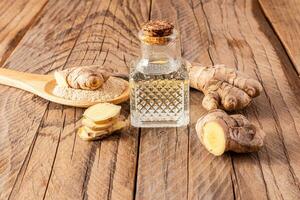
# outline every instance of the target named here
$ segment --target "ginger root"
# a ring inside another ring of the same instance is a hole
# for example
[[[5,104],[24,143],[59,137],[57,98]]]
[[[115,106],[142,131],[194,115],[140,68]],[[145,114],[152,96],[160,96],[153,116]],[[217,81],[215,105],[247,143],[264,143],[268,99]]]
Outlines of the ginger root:
[[[258,151],[263,145],[265,134],[263,130],[255,126],[248,121],[247,118],[240,114],[228,115],[225,111],[218,109],[207,112],[208,113],[197,120],[196,127],[196,131],[199,138],[201,142],[210,153],[217,156],[221,155],[227,151],[231,151],[239,153]]]
[[[76,67],[70,68],[60,71],[56,71],[54,74],[57,84],[64,87],[68,87],[76,89],[89,90],[95,90],[101,87],[107,80],[110,76],[114,76],[123,78],[127,76],[125,74],[117,73],[110,72],[103,68],[98,66],[84,66],[82,67]]]
[[[221,108],[230,111],[235,110],[242,109],[249,105],[252,99],[253,98],[258,96],[262,91],[262,85],[256,80],[248,77],[235,69],[227,67],[224,65],[217,65],[210,67],[204,67],[198,64],[191,64],[187,62],[188,72],[189,70],[190,83],[191,87],[192,87],[203,92],[205,96],[203,99],[202,104],[205,109],[210,110]]]

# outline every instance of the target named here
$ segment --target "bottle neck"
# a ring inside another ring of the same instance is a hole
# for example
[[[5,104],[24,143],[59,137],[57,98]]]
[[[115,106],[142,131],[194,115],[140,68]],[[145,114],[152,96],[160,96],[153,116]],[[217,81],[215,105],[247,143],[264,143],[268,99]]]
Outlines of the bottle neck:
[[[174,45],[167,44],[169,45],[151,45],[141,43],[141,59],[138,68],[138,70],[148,74],[158,74],[169,73],[173,71],[176,71],[180,65],[181,61],[181,58],[180,49],[176,48],[176,43],[174,43]]]
[[[141,53],[142,59],[146,59],[150,61],[148,62],[163,62],[179,60],[181,57],[180,53],[180,49],[177,48],[177,46],[176,42],[172,42],[165,45],[151,45],[143,43],[141,45]]]
[[[139,36],[141,40],[141,58],[137,70],[141,71],[145,73],[169,73],[177,69],[181,62],[181,52],[180,45],[176,36],[175,30],[172,35],[161,38],[150,38],[152,40],[145,40],[144,35],[140,32]],[[157,42],[161,40],[165,42]]]

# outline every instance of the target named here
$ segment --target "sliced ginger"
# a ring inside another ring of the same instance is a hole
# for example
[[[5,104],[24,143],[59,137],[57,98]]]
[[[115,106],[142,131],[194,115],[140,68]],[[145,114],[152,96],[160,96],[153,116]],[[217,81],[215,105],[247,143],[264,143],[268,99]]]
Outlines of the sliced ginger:
[[[208,113],[200,118],[197,122],[196,127],[196,131],[199,138],[201,142],[210,153],[217,156],[221,155],[227,151],[231,151],[240,153],[258,151],[263,145],[265,134],[262,129],[251,124],[244,116],[239,114],[233,115],[229,115],[223,110],[216,109]]]
[[[83,126],[86,131],[90,133],[96,135],[94,136],[98,136],[104,133],[105,132],[111,133],[118,130],[123,128],[127,126],[128,125],[126,121],[116,121],[115,123],[105,129],[99,130],[92,129],[86,126]]]
[[[83,115],[82,124],[83,126],[78,129],[78,134],[82,140],[95,140],[100,139],[111,134],[112,133],[127,126],[129,126],[128,125],[127,121],[123,121],[120,115],[121,106],[113,105],[115,104],[105,103],[100,103],[90,107],[85,111]]]
[[[194,88],[203,92],[205,96],[203,99],[202,104],[205,109],[210,110],[220,108],[224,109],[228,111],[236,110],[244,108],[250,104],[252,99],[258,96],[262,91],[262,85],[257,80],[250,78],[246,75],[240,72],[233,68],[228,67],[224,65],[217,65],[210,67],[204,67],[200,65],[195,63],[191,64],[186,61],[188,69],[190,80],[190,85]]]
[[[113,132],[129,126],[129,122],[127,120],[125,121],[119,121],[114,124],[112,129],[110,130]]]
[[[102,130],[104,130],[112,126],[117,119],[117,118],[113,120],[109,121],[105,123],[96,123],[93,121],[87,118],[83,117],[82,120],[82,125],[83,125],[89,128],[97,131]]]
[[[116,105],[108,103],[100,103],[90,107],[84,112],[83,116],[88,119],[94,122],[99,124],[104,123],[106,123],[113,120],[115,118],[119,116],[121,110],[121,106]]]
[[[214,121],[206,123],[203,127],[203,143],[207,150],[213,154],[218,156],[223,154],[225,152],[226,142],[226,138],[225,140],[226,135],[225,134],[222,126],[218,123]]]
[[[109,133],[112,128],[112,126],[107,128],[108,129],[99,130],[95,130],[85,126],[83,126],[86,132],[94,136],[95,137],[105,134]]]
[[[93,133],[87,131],[85,127],[84,126],[79,128],[77,133],[81,139],[90,141],[91,140],[97,140],[102,138],[110,134],[109,133],[109,132],[104,130],[102,131],[97,132],[97,134]]]
[[[102,138],[107,136],[118,130],[119,130],[129,125],[128,124],[126,121],[117,121],[110,127],[104,130],[96,131],[85,126],[80,127],[78,130],[78,134],[81,139],[90,141],[91,140],[95,140],[102,139]]]

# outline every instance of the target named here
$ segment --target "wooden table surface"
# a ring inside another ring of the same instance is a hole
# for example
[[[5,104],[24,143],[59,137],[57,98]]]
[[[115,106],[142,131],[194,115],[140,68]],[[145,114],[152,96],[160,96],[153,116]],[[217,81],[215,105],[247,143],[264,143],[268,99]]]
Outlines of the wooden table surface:
[[[182,54],[186,59],[208,65],[219,63],[238,68],[261,82],[264,89],[262,95],[255,99],[252,105],[240,112],[249,118],[251,122],[259,126],[267,133],[265,145],[258,153],[244,154],[227,153],[220,157],[211,156],[199,142],[194,128],[196,120],[206,111],[200,106],[203,94],[195,90],[191,90],[191,121],[189,127],[181,128],[137,129],[133,128],[119,132],[101,141],[91,142],[84,142],[76,136],[76,129],[79,125],[83,109],[68,107],[49,102],[29,93],[10,87],[0,86],[0,199],[51,199],[58,200],[71,199],[121,199],[153,200],[172,199],[256,199],[300,199],[300,82],[299,78],[300,66],[300,2],[294,0],[117,0],[0,0],[0,67],[41,74],[53,73],[54,70],[82,65],[99,64],[120,72],[127,72],[130,61],[138,56],[139,50],[139,41],[136,35],[142,23],[150,19],[163,18],[174,22],[181,35]],[[128,116],[129,108],[128,102],[123,104],[123,114]]]

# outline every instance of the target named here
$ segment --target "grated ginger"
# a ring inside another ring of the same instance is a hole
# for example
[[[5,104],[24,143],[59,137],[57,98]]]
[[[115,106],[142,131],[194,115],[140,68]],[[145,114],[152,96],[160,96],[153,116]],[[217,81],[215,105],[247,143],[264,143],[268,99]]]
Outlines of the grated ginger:
[[[113,99],[121,95],[127,87],[122,79],[114,77],[109,77],[109,78],[102,86],[102,87],[96,90],[88,90],[76,89],[62,86],[56,85],[53,91],[53,94],[60,97],[71,100],[76,100],[97,101],[104,101]]]

